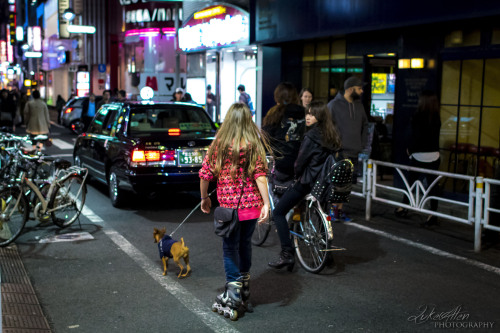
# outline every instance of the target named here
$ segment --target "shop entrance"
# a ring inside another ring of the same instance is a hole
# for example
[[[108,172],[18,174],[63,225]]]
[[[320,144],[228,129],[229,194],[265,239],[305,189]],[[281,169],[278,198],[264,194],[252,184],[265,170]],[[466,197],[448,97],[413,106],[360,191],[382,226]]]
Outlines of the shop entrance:
[[[383,55],[368,56],[366,62],[365,75],[371,85],[371,90],[367,87],[364,92],[365,97],[364,101],[365,107],[369,112],[370,118],[370,122],[375,123],[375,131],[372,133],[378,137],[372,137],[372,157],[379,160],[392,162],[392,135],[395,93],[396,74],[395,73],[397,62],[395,58],[392,54],[381,54]]]

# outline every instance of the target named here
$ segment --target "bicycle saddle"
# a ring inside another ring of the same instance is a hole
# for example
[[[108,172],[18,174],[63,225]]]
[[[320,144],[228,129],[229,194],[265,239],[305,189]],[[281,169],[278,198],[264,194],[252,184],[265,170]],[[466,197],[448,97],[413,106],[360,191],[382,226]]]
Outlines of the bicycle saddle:
[[[71,162],[68,161],[63,159],[56,159],[54,162],[56,169],[67,169],[71,166]]]

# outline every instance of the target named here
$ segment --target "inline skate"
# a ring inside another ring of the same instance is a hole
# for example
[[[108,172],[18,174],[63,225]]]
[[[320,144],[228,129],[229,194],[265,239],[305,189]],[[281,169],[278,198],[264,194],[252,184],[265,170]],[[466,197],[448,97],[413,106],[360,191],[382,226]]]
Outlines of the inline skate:
[[[240,305],[242,300],[241,296],[242,282],[226,282],[225,290],[222,294],[218,295],[215,302],[212,306],[212,311],[217,312],[227,318],[233,321],[238,320],[238,314],[237,310]]]

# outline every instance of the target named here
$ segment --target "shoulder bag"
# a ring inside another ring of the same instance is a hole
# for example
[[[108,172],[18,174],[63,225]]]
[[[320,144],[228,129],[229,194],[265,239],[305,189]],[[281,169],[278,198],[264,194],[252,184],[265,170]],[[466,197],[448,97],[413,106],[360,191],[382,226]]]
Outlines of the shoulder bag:
[[[229,237],[234,231],[237,227],[239,222],[238,211],[242,196],[244,187],[244,181],[241,188],[240,197],[236,209],[220,207],[216,207],[214,211],[214,231],[216,235],[225,238]]]

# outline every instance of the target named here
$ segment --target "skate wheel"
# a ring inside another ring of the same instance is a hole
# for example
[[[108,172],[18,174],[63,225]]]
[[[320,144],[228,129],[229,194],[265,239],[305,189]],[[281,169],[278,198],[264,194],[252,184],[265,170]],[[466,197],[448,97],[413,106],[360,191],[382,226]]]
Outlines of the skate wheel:
[[[226,315],[224,313],[224,309],[222,306],[218,308],[218,314],[221,315]]]
[[[236,321],[238,318],[238,312],[236,310],[232,310],[229,315],[229,319],[233,321]]]
[[[220,310],[220,304],[216,303],[215,302],[212,306],[212,311],[215,312],[219,312]]]

